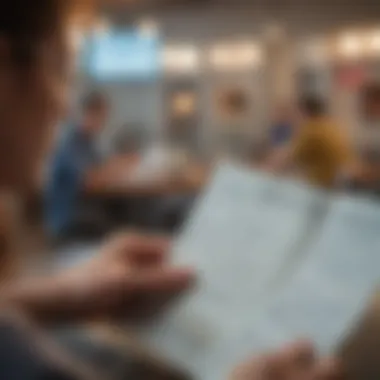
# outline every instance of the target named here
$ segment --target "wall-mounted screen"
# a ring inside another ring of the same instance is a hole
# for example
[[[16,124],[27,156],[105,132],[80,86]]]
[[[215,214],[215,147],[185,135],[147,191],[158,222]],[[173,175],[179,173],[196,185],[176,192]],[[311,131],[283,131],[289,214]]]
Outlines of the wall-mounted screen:
[[[91,45],[91,52],[88,58],[88,64],[89,74],[95,79],[101,81],[115,80],[128,81],[143,81],[155,79],[159,72],[160,61],[159,56],[159,38],[152,36],[145,36],[133,31],[114,31],[102,35],[94,36]]]

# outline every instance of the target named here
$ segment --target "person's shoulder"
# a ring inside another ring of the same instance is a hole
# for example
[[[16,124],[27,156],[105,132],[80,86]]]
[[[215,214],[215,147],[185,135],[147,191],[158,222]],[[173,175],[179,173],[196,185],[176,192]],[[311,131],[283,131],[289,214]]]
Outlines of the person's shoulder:
[[[326,133],[332,136],[343,138],[347,136],[347,131],[344,125],[338,121],[333,119],[327,119],[325,123],[325,127]]]
[[[325,127],[321,128],[323,141],[327,141],[331,144],[333,144],[338,147],[344,147],[348,149],[352,149],[352,142],[350,137],[344,125],[343,126],[340,122],[333,119],[327,119],[324,126]]]
[[[73,146],[77,143],[76,142],[80,140],[80,132],[78,127],[73,123],[67,123],[62,126],[61,129],[59,140],[60,144],[59,145],[63,148],[69,146]]]
[[[340,122],[332,117],[326,116],[313,121],[316,127],[315,129],[317,129],[329,131],[333,130],[338,131],[344,131]]]
[[[325,118],[321,118],[309,121],[306,125],[304,129],[306,133],[310,134],[308,135],[322,136],[326,135],[328,137],[340,132],[341,129],[338,123],[334,120],[330,118],[324,117]]]

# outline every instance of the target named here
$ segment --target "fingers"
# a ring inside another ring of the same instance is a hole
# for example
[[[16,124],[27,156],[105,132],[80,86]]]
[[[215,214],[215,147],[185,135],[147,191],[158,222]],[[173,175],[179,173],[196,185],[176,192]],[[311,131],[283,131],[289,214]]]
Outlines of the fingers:
[[[328,359],[326,359],[322,361],[317,365],[313,375],[312,380],[341,380],[343,377],[339,365],[336,360]]]
[[[315,351],[311,343],[303,341],[287,346],[283,349],[275,353],[251,360],[241,366],[236,370],[231,378],[233,380],[254,380],[258,379],[263,380],[339,380],[339,373],[337,364],[331,360],[321,361],[317,359]]]
[[[304,341],[300,341],[280,351],[277,357],[277,373],[272,373],[272,377],[268,377],[268,380],[273,378],[274,379],[281,378],[285,380],[337,380],[339,375],[338,366],[332,359],[320,360],[317,356],[313,346],[310,342]]]
[[[275,353],[266,356],[261,359],[261,375],[264,380],[274,380],[278,379],[285,380],[303,380],[303,374],[312,371],[315,356],[313,346],[308,342],[301,342],[289,345]]]
[[[238,366],[233,372],[229,378],[229,380],[247,380],[266,379],[265,373],[265,369],[269,360],[265,357],[260,358],[252,359]]]
[[[159,270],[144,272],[125,280],[125,286],[127,293],[131,295],[129,297],[127,316],[129,321],[143,322],[146,318],[150,318],[158,315],[166,310],[168,306],[172,304],[181,294],[189,289],[195,282],[195,276],[193,270],[184,268],[185,269]]]
[[[165,263],[170,249],[170,240],[166,238],[162,237],[137,237],[139,236],[131,238],[129,248],[128,246],[124,249],[130,253],[125,254],[130,264],[135,267],[140,268],[145,268],[159,266]]]
[[[152,293],[154,294],[168,292],[181,292],[190,288],[195,282],[195,273],[193,269],[189,268],[167,269],[148,271],[144,273],[140,273],[127,279],[127,285],[131,287],[131,291],[134,292]]]
[[[121,234],[114,238],[113,238],[111,243],[106,247],[105,253],[106,255],[115,257],[126,262],[134,268],[140,269],[141,268],[148,268],[162,265],[164,263],[170,248],[170,240],[164,237],[134,234]]]

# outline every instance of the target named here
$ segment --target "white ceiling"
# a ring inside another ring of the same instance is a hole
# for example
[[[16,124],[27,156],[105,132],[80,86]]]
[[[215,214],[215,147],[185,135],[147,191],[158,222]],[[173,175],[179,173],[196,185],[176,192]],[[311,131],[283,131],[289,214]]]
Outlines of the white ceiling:
[[[171,24],[178,24],[178,30],[191,29],[190,32],[195,32],[194,27],[207,29],[208,19],[218,19],[221,24],[221,30],[224,26],[226,31],[234,25],[238,26],[240,19],[242,25],[254,24],[259,26],[272,21],[283,23],[297,34],[298,30],[333,28],[353,24],[380,24],[380,0],[97,0],[103,3],[103,10],[110,20],[119,23],[125,23],[147,15],[157,18]]]

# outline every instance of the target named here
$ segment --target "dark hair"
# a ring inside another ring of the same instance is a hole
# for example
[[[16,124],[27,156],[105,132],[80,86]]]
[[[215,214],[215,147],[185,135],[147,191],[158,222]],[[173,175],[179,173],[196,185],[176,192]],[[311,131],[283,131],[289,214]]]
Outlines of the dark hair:
[[[302,112],[307,116],[312,117],[316,117],[323,116],[327,111],[327,107],[324,101],[320,98],[316,96],[304,96],[300,101],[300,107]]]
[[[85,111],[89,111],[101,109],[108,106],[108,99],[101,92],[97,91],[93,91],[85,95],[82,101],[82,109]]]
[[[64,25],[75,2],[81,0],[34,0],[30,2],[23,0],[2,0],[2,9],[0,13],[0,36],[4,38],[9,42],[12,56],[16,63],[30,63],[34,58],[37,53],[35,46],[44,41],[47,36],[51,35],[58,29]]]

